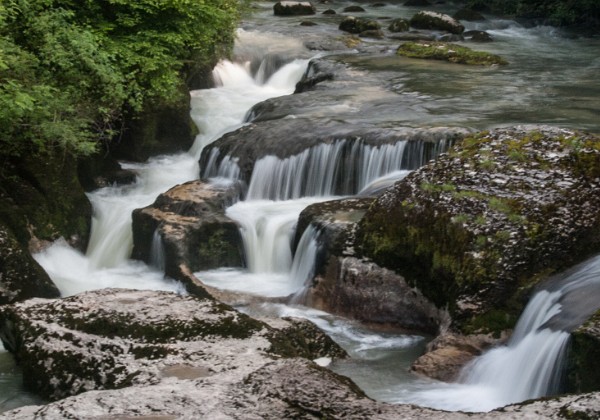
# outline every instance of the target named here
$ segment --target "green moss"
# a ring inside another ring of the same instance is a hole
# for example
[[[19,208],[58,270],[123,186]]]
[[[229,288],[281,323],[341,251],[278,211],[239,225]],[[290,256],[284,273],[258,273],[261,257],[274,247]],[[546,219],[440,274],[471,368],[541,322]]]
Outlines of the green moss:
[[[497,338],[499,338],[502,332],[514,328],[515,324],[518,319],[517,315],[509,313],[505,310],[500,310],[494,309],[480,315],[475,316],[464,325],[464,331],[471,334],[488,333],[492,333]]]
[[[491,65],[505,65],[509,63],[497,55],[489,53],[475,50],[455,44],[439,42],[406,42],[399,47],[396,54],[411,58],[428,59],[441,60],[459,64],[478,65],[490,66]]]

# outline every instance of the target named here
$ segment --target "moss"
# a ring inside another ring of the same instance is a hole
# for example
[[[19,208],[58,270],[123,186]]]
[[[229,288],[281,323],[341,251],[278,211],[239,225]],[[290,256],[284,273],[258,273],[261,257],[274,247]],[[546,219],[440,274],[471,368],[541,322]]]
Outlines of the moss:
[[[509,63],[499,56],[485,52],[472,50],[472,49],[455,44],[439,42],[406,42],[399,47],[396,54],[411,58],[428,59],[441,60],[459,64],[478,65],[490,66],[491,65],[505,65]]]
[[[518,315],[509,313],[505,310],[494,309],[480,315],[477,315],[467,322],[464,323],[463,331],[469,334],[492,333],[494,337],[499,338],[502,332],[514,328],[518,319]]]

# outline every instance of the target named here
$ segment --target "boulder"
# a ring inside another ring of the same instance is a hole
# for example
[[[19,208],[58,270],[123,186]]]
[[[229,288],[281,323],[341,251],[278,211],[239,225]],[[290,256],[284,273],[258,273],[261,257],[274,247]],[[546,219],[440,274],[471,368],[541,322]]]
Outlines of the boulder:
[[[295,301],[333,313],[375,325],[425,332],[436,334],[446,319],[444,311],[440,311],[417,290],[408,286],[405,279],[391,271],[354,257],[354,232],[358,223],[372,202],[372,198],[329,201],[308,206],[300,215],[297,229],[296,242],[308,226],[312,226],[318,233],[319,250],[314,271],[315,275],[301,295],[295,297]]]
[[[365,38],[383,39],[385,36],[382,30],[378,29],[379,30],[366,30],[360,33],[358,37]]]
[[[342,10],[347,13],[354,13],[358,12],[358,13],[367,11],[363,8],[363,7],[355,5],[354,5],[343,8],[345,9]]]
[[[123,169],[118,161],[105,151],[100,151],[90,156],[82,158],[78,162],[77,170],[79,179],[83,188],[89,192],[97,189],[114,185],[122,185],[131,184],[136,181],[136,175],[133,171]]]
[[[435,42],[422,41],[418,42],[405,42],[397,50],[398,55],[412,58],[440,60],[458,64],[477,65],[489,66],[494,65],[504,65],[508,64],[502,57],[482,51],[478,51],[455,44],[444,42]]]
[[[413,362],[411,369],[412,372],[438,380],[448,382],[452,382],[457,380],[462,369],[466,365],[475,357],[481,355],[484,351],[505,341],[506,337],[499,339],[495,338],[490,335],[470,335],[466,336],[447,333],[437,337],[426,346],[426,353]]]
[[[487,42],[491,42],[494,40],[493,39],[489,33],[485,31],[473,30],[469,31],[467,31],[463,33],[463,37],[468,40],[475,42],[479,42],[483,43]]]
[[[323,12],[322,13],[322,14],[327,15],[333,15],[337,14],[335,10],[331,9],[328,9]]]
[[[236,201],[240,193],[239,186],[235,185],[224,186],[204,183],[200,181],[191,181],[174,187],[168,191],[159,195],[152,205],[133,211],[133,232],[134,246],[131,258],[142,260],[152,264],[151,257],[155,232],[157,232],[164,251],[164,269],[166,274],[174,278],[184,281],[188,280],[182,273],[182,267],[186,267],[185,271],[196,271],[212,269],[220,267],[242,267],[243,263],[242,241],[237,224],[225,215],[224,209]]]
[[[418,29],[423,29],[444,31],[456,34],[461,34],[465,29],[463,25],[455,19],[448,15],[436,12],[428,11],[421,11],[413,16],[410,21],[411,26]]]
[[[7,227],[0,223],[0,305],[12,303],[35,297],[41,297],[52,298],[60,296],[60,292],[43,269],[39,265],[31,256],[28,251],[21,246],[12,233]]]
[[[357,18],[353,16],[348,16],[343,19],[339,26],[340,30],[354,34],[359,34],[365,31],[370,30],[379,30],[381,27],[377,21],[363,18]]]
[[[405,32],[409,31],[410,27],[410,24],[408,20],[403,18],[399,18],[392,20],[388,27],[388,30],[395,33],[400,32]]]
[[[482,132],[465,139],[448,153],[413,173],[384,192],[374,203],[360,222],[356,237],[363,256],[370,258],[380,266],[394,270],[440,307],[448,305],[455,327],[467,333],[501,331],[512,327],[526,300],[528,290],[542,278],[572,266],[600,250],[600,137],[590,134],[544,126],[519,126]]]
[[[282,357],[336,358],[345,356],[345,352],[324,334],[307,321],[275,320],[277,327],[254,319],[212,299],[203,299],[166,292],[117,289],[104,289],[57,300],[32,299],[20,304],[0,307],[0,337],[5,347],[15,355],[17,362],[21,365],[26,386],[41,395],[54,400],[92,390],[122,388],[132,386],[145,386],[169,383],[171,379],[190,380],[215,376],[235,382],[274,359]]]
[[[274,15],[279,16],[291,16],[308,15],[312,15],[316,13],[316,8],[311,2],[280,1],[276,3],[273,7]]]
[[[431,6],[431,3],[427,0],[407,0],[404,4],[404,6],[413,7],[424,7]]]

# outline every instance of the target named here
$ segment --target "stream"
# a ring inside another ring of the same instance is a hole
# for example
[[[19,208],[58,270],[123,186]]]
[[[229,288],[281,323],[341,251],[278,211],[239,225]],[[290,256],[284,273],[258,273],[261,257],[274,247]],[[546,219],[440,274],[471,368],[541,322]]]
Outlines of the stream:
[[[328,7],[339,11],[350,4],[336,1],[318,5],[317,16],[281,18],[272,16],[272,3],[254,3],[254,14],[239,28],[234,61],[223,61],[213,70],[215,88],[191,92],[191,115],[200,132],[188,153],[155,157],[144,163],[122,163],[123,167],[137,172],[136,184],[104,188],[87,194],[94,208],[91,239],[86,255],[59,241],[35,256],[65,296],[108,287],[162,290],[185,293],[184,286],[162,275],[159,246],[152,266],[128,259],[133,246],[131,211],[152,204],[157,195],[178,184],[198,178],[200,172],[211,182],[226,182],[238,179],[235,164],[199,168],[200,154],[225,133],[241,127],[250,108],[256,103],[293,93],[311,58],[320,57],[348,65],[368,85],[351,95],[324,90],[301,114],[318,122],[329,119],[381,127],[446,125],[479,129],[519,123],[544,123],[599,132],[600,88],[600,38],[580,38],[551,27],[527,27],[510,20],[496,19],[466,24],[467,29],[487,30],[495,39],[493,43],[468,45],[504,56],[511,64],[505,67],[479,68],[401,58],[393,54],[400,41],[366,39],[357,48],[330,51],[306,49],[306,45],[318,46],[332,40],[336,42],[344,35],[336,29],[340,19],[320,14]],[[332,363],[330,368],[353,379],[372,398],[393,403],[412,403],[448,410],[487,411],[504,405],[557,392],[561,357],[573,326],[560,318],[575,293],[598,295],[600,284],[600,257],[578,266],[546,290],[540,290],[529,303],[508,345],[490,351],[467,366],[457,384],[446,384],[413,375],[408,371],[412,361],[422,354],[429,337],[371,330],[353,321],[300,305],[266,302],[237,308],[251,315],[294,316],[310,319],[349,352],[351,359]],[[209,286],[270,298],[301,294],[306,280],[311,277],[317,250],[317,231],[308,228],[294,253],[291,244],[299,213],[310,204],[339,197],[330,187],[341,144],[322,145],[286,160],[269,156],[256,163],[245,199],[228,208],[225,213],[240,224],[247,261],[247,268],[223,268],[194,274]],[[416,160],[400,141],[393,145],[359,148],[354,152],[358,183],[350,188],[345,196],[354,195],[384,179],[398,180],[414,169],[402,163]],[[22,390],[20,374],[7,352],[0,348],[0,411],[42,401]],[[410,17],[418,10],[393,3],[378,8],[365,3],[365,17]],[[452,2],[436,7],[441,12],[452,11]],[[312,20],[317,26],[298,26],[302,20]],[[532,349],[546,357],[531,360]],[[274,66],[273,57],[282,58]]]

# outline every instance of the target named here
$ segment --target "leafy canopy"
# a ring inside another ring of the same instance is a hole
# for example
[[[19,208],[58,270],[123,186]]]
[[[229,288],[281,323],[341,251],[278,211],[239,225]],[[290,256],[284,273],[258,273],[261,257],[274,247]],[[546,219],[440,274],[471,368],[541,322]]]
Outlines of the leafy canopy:
[[[183,75],[194,66],[209,65],[228,53],[232,45],[241,5],[236,0],[4,0],[0,5],[0,149],[4,155],[15,155],[59,149],[78,155],[92,153],[98,141],[116,135],[115,125],[125,113],[139,112],[151,103],[169,103],[181,98]]]

